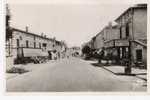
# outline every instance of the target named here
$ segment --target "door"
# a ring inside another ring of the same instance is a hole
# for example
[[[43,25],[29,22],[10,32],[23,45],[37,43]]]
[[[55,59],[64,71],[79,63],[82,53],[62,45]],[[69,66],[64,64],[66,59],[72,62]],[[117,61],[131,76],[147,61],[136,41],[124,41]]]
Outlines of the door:
[[[19,58],[20,53],[19,48],[20,44],[19,39],[16,39],[17,52],[17,58]]]
[[[136,49],[136,60],[138,61],[142,61],[142,49],[138,49],[137,51]]]

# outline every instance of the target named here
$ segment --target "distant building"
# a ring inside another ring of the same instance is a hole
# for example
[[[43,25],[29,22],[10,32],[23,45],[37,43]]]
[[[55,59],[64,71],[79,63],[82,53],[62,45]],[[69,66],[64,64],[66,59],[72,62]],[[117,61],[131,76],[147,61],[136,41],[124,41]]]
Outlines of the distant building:
[[[107,29],[104,34],[104,39],[103,37],[104,41],[104,46],[106,54],[104,55],[108,56],[109,55],[114,56],[118,56],[118,59],[119,58],[118,54],[119,56],[118,50],[117,52],[117,47],[115,46],[115,42],[118,41],[119,41],[119,30],[117,25],[113,25],[113,27],[111,24],[107,26]]]
[[[99,32],[96,36],[92,38],[93,44],[93,49],[98,50],[96,51],[101,51],[104,47],[105,49],[105,55],[106,55],[111,52],[113,47],[114,47],[114,42],[111,42],[115,39],[119,39],[118,38],[119,31],[117,25],[112,26],[110,23],[109,25],[105,27],[100,31],[102,32]]]
[[[55,40],[55,45],[53,46],[55,51],[56,51],[57,55],[57,58],[64,58],[66,53],[67,45],[62,41]]]
[[[70,48],[71,52],[71,53],[73,56],[77,56],[81,55],[81,48],[79,47],[73,46],[75,47]]]

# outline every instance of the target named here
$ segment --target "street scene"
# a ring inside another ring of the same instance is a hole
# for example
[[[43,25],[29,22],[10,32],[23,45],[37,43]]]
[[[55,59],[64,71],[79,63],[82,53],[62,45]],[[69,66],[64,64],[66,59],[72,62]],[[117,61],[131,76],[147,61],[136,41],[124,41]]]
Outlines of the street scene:
[[[70,3],[62,3],[54,4],[50,1],[49,4],[28,4],[21,3],[16,4],[8,0],[6,7],[6,44],[5,48],[6,54],[6,92],[147,92],[147,3],[125,4],[122,3],[118,4],[103,4],[99,1],[92,3],[78,3],[74,2],[74,4]]]

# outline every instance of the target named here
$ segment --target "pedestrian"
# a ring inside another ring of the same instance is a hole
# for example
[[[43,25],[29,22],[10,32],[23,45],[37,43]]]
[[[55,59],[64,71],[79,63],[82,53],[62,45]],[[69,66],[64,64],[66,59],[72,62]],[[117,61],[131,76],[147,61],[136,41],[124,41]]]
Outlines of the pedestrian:
[[[60,59],[60,52],[58,52],[58,59]]]
[[[103,60],[104,54],[104,50],[102,49],[99,56],[99,63],[101,63],[102,58]]]

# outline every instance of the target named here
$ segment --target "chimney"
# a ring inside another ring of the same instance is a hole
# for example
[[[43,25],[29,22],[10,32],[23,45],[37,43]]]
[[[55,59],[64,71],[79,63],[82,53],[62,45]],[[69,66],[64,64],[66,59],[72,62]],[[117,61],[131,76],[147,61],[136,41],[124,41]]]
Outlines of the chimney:
[[[41,33],[42,38],[44,34],[45,33]]]
[[[111,27],[112,26],[112,22],[109,22],[109,26]]]
[[[26,32],[28,32],[28,26],[24,27],[26,28]]]
[[[46,38],[46,35],[44,35],[44,38]]]

